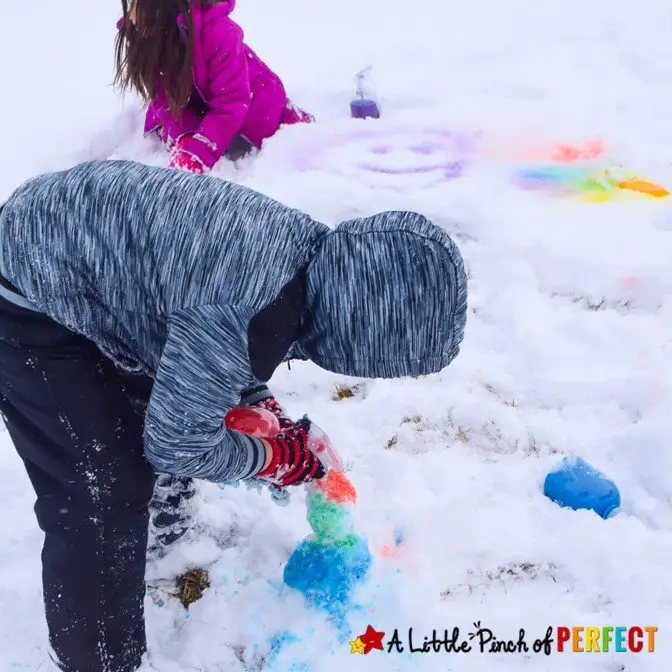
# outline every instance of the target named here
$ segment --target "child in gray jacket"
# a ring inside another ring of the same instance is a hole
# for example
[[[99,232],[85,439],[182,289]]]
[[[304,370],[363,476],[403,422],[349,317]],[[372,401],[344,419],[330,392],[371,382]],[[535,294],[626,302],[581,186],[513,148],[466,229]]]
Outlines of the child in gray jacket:
[[[0,407],[37,495],[36,516],[45,536],[43,556],[44,597],[51,644],[63,672],[136,671],[145,648],[143,604],[149,504],[156,473],[220,483],[256,479],[286,488],[324,476],[324,467],[308,448],[309,418],[291,422],[264,386],[282,360],[296,356],[340,374],[370,378],[418,376],[440,371],[457,356],[465,327],[467,286],[462,257],[447,233],[415,212],[388,212],[342,223],[334,230],[243,186],[215,179],[123,161],[89,163],[32,179],[12,195],[0,212]],[[257,399],[283,418],[283,432],[275,437],[253,438],[225,428],[224,415],[256,389]],[[126,370],[152,379],[146,413],[138,413],[129,399]]]

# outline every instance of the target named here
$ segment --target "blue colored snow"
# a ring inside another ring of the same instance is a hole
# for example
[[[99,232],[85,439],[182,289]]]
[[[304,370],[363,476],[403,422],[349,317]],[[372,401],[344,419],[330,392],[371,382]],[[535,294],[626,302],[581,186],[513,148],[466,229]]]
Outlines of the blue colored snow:
[[[366,578],[373,559],[366,542],[358,535],[349,535],[344,541],[333,543],[323,543],[311,538],[306,539],[298,545],[289,559],[284,571],[284,580],[287,585],[302,592],[309,604],[319,607],[330,613],[340,613],[347,602],[354,586]]]
[[[287,645],[298,643],[302,640],[297,635],[287,630],[272,635],[270,642],[270,649],[264,660],[264,669],[270,671],[276,669],[283,672],[310,672],[310,666],[306,661],[294,660],[289,661],[283,660],[277,660],[282,651]]]

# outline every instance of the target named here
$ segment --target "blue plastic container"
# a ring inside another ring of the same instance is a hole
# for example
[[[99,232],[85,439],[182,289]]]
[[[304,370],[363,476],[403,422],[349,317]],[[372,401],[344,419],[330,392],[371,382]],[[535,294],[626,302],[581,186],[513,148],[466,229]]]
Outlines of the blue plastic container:
[[[594,511],[604,519],[611,517],[617,513],[621,504],[620,494],[616,484],[580,457],[564,457],[557,468],[548,474],[544,483],[544,493],[547,497],[561,506],[577,510],[585,509]]]

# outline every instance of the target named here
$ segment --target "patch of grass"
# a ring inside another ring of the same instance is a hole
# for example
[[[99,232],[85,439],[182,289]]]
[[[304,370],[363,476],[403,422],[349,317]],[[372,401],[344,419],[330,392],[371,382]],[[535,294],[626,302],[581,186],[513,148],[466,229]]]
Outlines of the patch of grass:
[[[527,562],[523,562],[519,563],[513,563],[509,565],[498,567],[497,574],[497,578],[501,578],[505,576],[511,577],[516,579],[531,578],[536,578],[540,569],[540,565],[535,563]]]
[[[354,397],[354,392],[352,388],[348,386],[344,385],[336,385],[335,391],[332,396],[332,400],[337,401],[341,401],[341,400]]]
[[[465,430],[463,426],[458,426],[458,428],[456,436],[457,440],[463,443],[468,443],[469,441],[469,437],[466,430]]]
[[[341,401],[345,399],[349,399],[355,397],[362,387],[362,385],[358,384],[351,386],[346,385],[342,384],[338,384],[335,386],[335,390],[332,396],[332,401]]]
[[[392,449],[397,445],[398,441],[398,437],[395,433],[390,439],[389,438],[385,445],[385,449],[388,450]]]
[[[475,572],[471,569],[467,569],[465,582],[444,590],[440,594],[441,599],[445,600],[462,595],[471,595],[477,589],[484,591],[488,589],[494,584],[501,584],[506,591],[506,585],[512,582],[518,582],[534,580],[538,578],[549,578],[556,584],[557,567],[553,564],[526,562],[515,562],[504,566],[499,566],[493,570],[486,569]]]
[[[538,563],[528,562],[520,562],[518,563],[511,563],[505,566],[500,566],[494,571],[486,571],[484,575],[489,581],[506,581],[510,580],[519,581],[536,579],[541,574],[549,577],[556,583],[555,573],[556,567],[553,563],[547,565]]]
[[[596,312],[603,308],[606,302],[606,298],[602,297],[598,304],[593,302],[589,299],[585,299],[586,303],[587,310],[592,312]]]
[[[243,664],[245,663],[245,657],[246,647],[242,645],[234,645],[230,648],[232,648],[234,654],[239,661]]]
[[[529,456],[532,455],[540,455],[540,449],[535,436],[531,435],[529,438],[529,442],[526,448],[524,449],[525,455]]]
[[[183,606],[187,609],[194,603],[201,599],[205,590],[210,587],[209,577],[207,571],[199,568],[195,568],[178,577],[176,581],[177,596]]]
[[[614,310],[622,314],[627,314],[634,308],[634,302],[632,299],[622,300],[608,300],[603,296],[599,301],[586,296],[564,293],[554,292],[550,295],[554,298],[558,298],[566,300],[570,300],[572,304],[579,304],[589,312],[597,312],[609,310]]]
[[[516,403],[515,398],[510,399],[506,399],[498,392],[494,386],[488,383],[483,383],[483,386],[486,391],[496,397],[502,403],[506,406],[513,408],[517,407]]]

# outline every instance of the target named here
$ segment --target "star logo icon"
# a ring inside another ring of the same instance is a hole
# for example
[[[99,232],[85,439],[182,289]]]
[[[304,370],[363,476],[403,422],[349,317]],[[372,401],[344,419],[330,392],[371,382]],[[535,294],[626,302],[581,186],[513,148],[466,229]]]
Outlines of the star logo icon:
[[[356,653],[360,654],[364,654],[365,645],[360,636],[357,639],[350,641],[351,651],[351,655]]]
[[[365,633],[359,636],[358,638],[364,645],[363,653],[368,654],[373,649],[384,650],[383,643],[382,641],[385,633],[376,631],[370,624]]]

